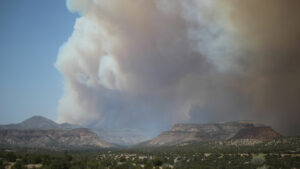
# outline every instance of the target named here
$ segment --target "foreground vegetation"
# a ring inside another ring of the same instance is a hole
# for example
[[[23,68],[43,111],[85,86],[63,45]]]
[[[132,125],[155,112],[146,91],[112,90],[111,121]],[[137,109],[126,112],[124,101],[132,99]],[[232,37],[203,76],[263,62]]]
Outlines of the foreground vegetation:
[[[81,152],[45,152],[30,150],[17,150],[12,151],[3,149],[0,153],[0,169],[8,168],[17,169],[31,168],[52,169],[128,169],[154,169],[152,168],[169,169],[173,168],[176,169],[214,169],[218,168],[223,169],[231,169],[235,168],[244,169],[262,169],[267,168],[271,169],[286,168],[300,168],[300,138],[287,138],[285,139],[280,139],[266,143],[246,146],[228,142],[202,143],[188,144],[178,146],[154,148],[115,150]]]

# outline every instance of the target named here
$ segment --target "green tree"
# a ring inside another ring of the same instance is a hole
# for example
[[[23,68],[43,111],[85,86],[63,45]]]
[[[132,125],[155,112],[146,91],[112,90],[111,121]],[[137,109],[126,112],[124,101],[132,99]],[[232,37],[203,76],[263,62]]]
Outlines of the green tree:
[[[51,161],[50,165],[49,165],[51,169],[69,169],[70,167],[68,163],[64,160],[62,159],[56,159],[52,161]]]
[[[5,169],[5,167],[4,163],[0,158],[0,169]]]
[[[90,160],[92,161],[88,161],[87,166],[88,169],[98,169],[102,168],[99,162],[95,160]]]
[[[12,168],[13,169],[26,169],[26,168],[21,161],[18,160],[14,165]]]
[[[33,155],[31,163],[36,164],[42,163],[42,159],[40,155],[34,154],[36,155]]]
[[[7,160],[10,162],[16,162],[16,158],[17,158],[15,153],[11,152],[8,152],[6,155]]]
[[[157,159],[156,157],[153,161],[153,164],[156,166],[161,166],[163,164],[163,160],[162,159],[157,157]]]
[[[144,168],[147,169],[152,169],[153,167],[153,163],[151,161],[147,161],[147,163],[146,163]]]
[[[125,162],[126,160],[126,159],[123,155],[120,159],[120,162]]]
[[[251,164],[256,165],[261,165],[265,162],[265,158],[263,154],[258,154],[260,155],[254,155],[251,161]]]
[[[42,165],[45,166],[50,165],[51,161],[51,159],[50,155],[46,154],[45,154],[43,155],[42,156]]]
[[[65,154],[64,157],[66,161],[72,161],[73,157],[71,155],[67,154]]]

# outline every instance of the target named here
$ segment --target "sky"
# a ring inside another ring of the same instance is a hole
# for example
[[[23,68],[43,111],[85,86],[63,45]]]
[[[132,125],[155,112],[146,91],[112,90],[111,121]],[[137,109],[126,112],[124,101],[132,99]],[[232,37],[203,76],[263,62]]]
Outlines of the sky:
[[[78,15],[70,13],[66,6],[66,2],[62,0],[49,0],[45,1],[35,0],[22,1],[18,0],[1,0],[0,3],[0,91],[0,124],[14,123],[19,122],[34,115],[41,115],[56,120],[58,115],[57,108],[58,101],[62,94],[63,88],[62,79],[60,73],[56,70],[54,66],[60,46],[65,42],[72,33],[75,20]]]
[[[300,135],[300,103],[300,46],[300,0],[285,1],[281,0],[250,0],[242,2],[238,0],[126,0],[89,0],[21,1],[1,1],[1,24],[0,33],[1,71],[0,102],[1,122],[11,122],[20,121],[34,114],[44,115],[59,122],[67,122],[95,128],[133,128],[142,130],[151,136],[168,129],[176,123],[200,123],[248,120],[269,125],[284,135]]]

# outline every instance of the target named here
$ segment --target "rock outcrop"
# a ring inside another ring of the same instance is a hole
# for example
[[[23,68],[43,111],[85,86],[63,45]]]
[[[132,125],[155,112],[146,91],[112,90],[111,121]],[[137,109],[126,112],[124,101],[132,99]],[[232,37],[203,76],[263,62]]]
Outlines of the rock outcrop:
[[[238,131],[235,136],[231,138],[232,140],[247,139],[253,139],[263,141],[269,141],[277,138],[280,137],[280,134],[279,134],[272,129],[273,128],[267,127],[247,127],[249,128],[244,128]]]
[[[175,124],[170,131],[163,132],[160,135],[153,139],[140,144],[137,146],[167,146],[176,145],[189,142],[200,142],[221,141],[226,141],[232,139],[254,139],[263,140],[263,141],[276,138],[280,136],[279,134],[275,132],[270,128],[263,125],[250,122],[240,121],[238,122],[211,123],[205,124]]]

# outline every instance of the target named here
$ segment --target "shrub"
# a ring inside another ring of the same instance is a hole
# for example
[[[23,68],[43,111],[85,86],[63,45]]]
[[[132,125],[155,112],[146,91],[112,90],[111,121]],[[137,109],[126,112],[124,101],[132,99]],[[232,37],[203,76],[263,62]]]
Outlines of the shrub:
[[[0,169],[5,169],[5,166],[2,160],[0,158]]]
[[[12,168],[13,169],[26,169],[26,167],[24,167],[22,162],[18,160],[14,165]]]
[[[120,159],[120,162],[125,162],[126,160],[126,159],[123,155]]]
[[[147,161],[147,163],[146,163],[144,168],[147,169],[152,169],[153,167],[153,165],[151,161]]]
[[[62,159],[56,159],[52,161],[51,160],[50,167],[52,169],[66,169],[70,168],[68,163]]]
[[[11,152],[8,152],[6,155],[7,160],[10,162],[16,162],[16,158],[17,158],[15,153]]]
[[[254,155],[251,161],[251,164],[256,165],[261,165],[265,162],[265,158],[263,154],[258,154],[260,155]]]
[[[163,160],[160,158],[156,158],[153,160],[153,164],[156,166],[161,166],[163,164]]]
[[[259,169],[266,169],[270,168],[266,165],[263,165],[263,166],[256,168]]]

